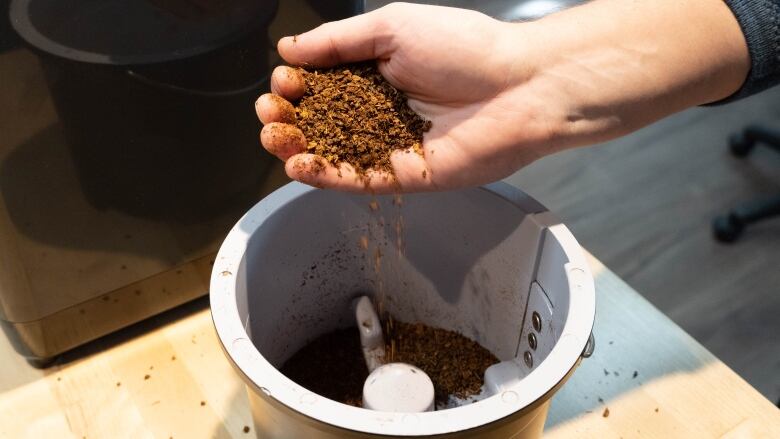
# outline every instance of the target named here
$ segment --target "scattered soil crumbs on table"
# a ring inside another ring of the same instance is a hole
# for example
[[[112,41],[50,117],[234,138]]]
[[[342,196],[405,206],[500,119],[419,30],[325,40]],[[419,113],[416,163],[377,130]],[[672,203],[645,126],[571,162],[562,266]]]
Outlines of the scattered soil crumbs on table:
[[[306,137],[308,152],[322,157],[332,164],[348,163],[353,166],[359,175],[364,175],[369,170],[393,171],[390,159],[391,153],[396,150],[410,150],[422,155],[423,133],[430,129],[431,124],[408,107],[406,96],[386,81],[372,62],[338,66],[330,69],[303,72],[307,90],[296,106],[296,123]]]
[[[605,408],[602,415],[605,418],[609,417],[610,413],[609,409],[607,408]]]
[[[402,362],[414,365],[426,372],[433,382],[437,405],[446,404],[451,394],[462,399],[479,393],[483,384],[483,376],[485,369],[499,361],[496,357],[477,343],[458,333],[424,325],[393,321],[391,325],[384,325],[391,329],[385,335],[387,344],[386,348],[387,362]],[[315,393],[336,401],[359,407],[362,403],[362,389],[368,373],[361,349],[358,329],[353,327],[332,332],[315,339],[292,356],[281,368],[281,372],[300,385]]]

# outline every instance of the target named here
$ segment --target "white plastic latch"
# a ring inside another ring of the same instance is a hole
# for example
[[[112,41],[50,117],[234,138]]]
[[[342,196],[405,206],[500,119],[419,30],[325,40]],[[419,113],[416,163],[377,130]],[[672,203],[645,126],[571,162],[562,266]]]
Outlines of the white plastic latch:
[[[385,345],[381,323],[377,315],[370,298],[366,296],[362,296],[353,302],[357,324],[359,330],[362,350],[369,372],[373,371],[384,363],[385,353]]]

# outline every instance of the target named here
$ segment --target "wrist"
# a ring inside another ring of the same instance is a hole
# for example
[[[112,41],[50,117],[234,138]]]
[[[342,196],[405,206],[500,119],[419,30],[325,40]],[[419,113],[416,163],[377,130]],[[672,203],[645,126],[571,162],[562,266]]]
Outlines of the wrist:
[[[533,22],[509,25],[516,42],[513,55],[517,61],[511,70],[513,76],[523,83],[524,95],[538,96],[548,108],[551,141],[557,149],[607,140],[630,132],[672,113],[694,106],[725,98],[739,89],[749,70],[749,59],[743,35],[732,13],[721,0],[663,0],[641,3],[618,0],[598,0]]]

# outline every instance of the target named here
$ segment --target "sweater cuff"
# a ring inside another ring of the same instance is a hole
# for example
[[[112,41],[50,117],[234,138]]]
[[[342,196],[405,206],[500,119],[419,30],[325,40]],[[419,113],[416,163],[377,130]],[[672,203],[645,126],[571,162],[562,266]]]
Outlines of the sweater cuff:
[[[722,100],[706,105],[718,105],[728,103],[757,93],[778,84],[780,77],[780,32],[778,28],[780,24],[780,0],[724,0],[734,14],[746,39],[751,61],[751,69],[743,85],[732,95]]]

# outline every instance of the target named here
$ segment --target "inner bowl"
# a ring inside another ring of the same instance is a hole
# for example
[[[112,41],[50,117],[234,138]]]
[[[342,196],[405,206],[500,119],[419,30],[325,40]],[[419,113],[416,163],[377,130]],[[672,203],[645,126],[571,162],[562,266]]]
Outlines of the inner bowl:
[[[537,202],[515,188],[503,183],[452,192],[396,196],[370,196],[318,190],[293,182],[263,200],[243,217],[227,237],[215,262],[211,288],[212,311],[217,332],[227,354],[254,393],[268,402],[329,425],[363,433],[406,435],[434,435],[477,428],[533,408],[547,400],[578,363],[593,325],[595,305],[592,277],[574,237]],[[446,410],[416,414],[411,422],[408,414],[375,412],[348,406],[311,393],[277,371],[288,358],[314,338],[336,329],[355,325],[350,305],[354,298],[367,293],[397,320],[422,323],[461,333],[483,345],[507,365],[494,381],[493,395],[478,402]],[[529,333],[536,338],[534,349],[529,345]]]

